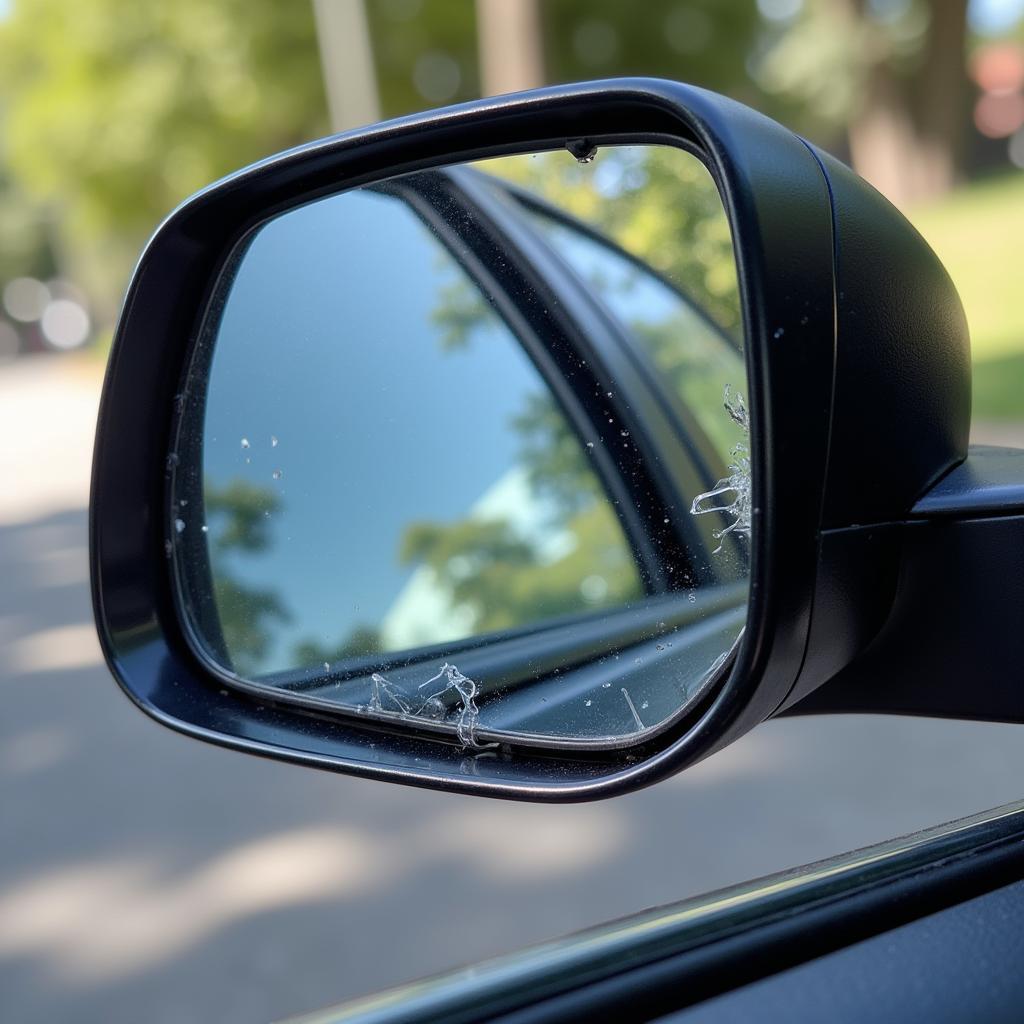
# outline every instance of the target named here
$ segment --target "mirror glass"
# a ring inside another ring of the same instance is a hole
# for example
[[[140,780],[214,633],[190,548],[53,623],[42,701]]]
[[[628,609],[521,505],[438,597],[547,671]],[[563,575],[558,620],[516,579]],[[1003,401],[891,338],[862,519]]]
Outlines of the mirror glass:
[[[222,273],[181,394],[176,438],[169,460],[168,553],[192,643],[226,683],[271,688],[300,702],[427,730],[469,747],[504,739],[554,745],[622,745],[692,709],[725,666],[745,623],[749,557],[750,493],[742,327],[730,227],[715,184],[700,158],[672,145],[613,145],[512,156],[412,173],[319,199],[268,220],[245,240]]]

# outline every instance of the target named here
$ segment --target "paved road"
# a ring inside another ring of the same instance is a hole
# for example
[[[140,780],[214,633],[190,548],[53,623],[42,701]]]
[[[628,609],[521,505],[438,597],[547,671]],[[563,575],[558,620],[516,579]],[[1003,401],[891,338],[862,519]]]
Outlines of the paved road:
[[[0,369],[0,948],[0,1020],[13,1024],[264,1021],[353,996],[657,904],[811,860],[1015,799],[1024,791],[1024,730],[1008,726],[857,717],[773,722],[684,775],[641,793],[594,805],[552,808],[490,802],[349,779],[243,757],[165,732],[128,705],[103,669],[92,634],[86,575],[85,503],[96,374],[43,359]]]

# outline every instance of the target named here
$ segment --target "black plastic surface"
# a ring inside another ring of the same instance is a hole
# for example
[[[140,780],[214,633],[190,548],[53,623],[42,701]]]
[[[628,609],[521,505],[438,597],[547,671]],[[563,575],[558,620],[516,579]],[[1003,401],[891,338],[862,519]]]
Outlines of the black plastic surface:
[[[1024,721],[1024,516],[995,516],[961,519],[940,516],[924,521],[910,522],[900,528],[901,562],[892,613],[875,640],[842,672],[791,708],[789,713],[882,712],[1013,722]]]
[[[1024,1016],[1024,929],[1024,882],[1019,882],[913,922],[678,1013],[659,1018],[660,1024],[733,1024],[776,1021],[788,1024],[862,1024],[906,1024],[917,1021],[933,1024],[973,1024],[977,1022],[1019,1022]]]
[[[823,521],[825,529],[890,522],[907,516],[916,500],[940,477],[967,456],[971,398],[970,350],[967,323],[958,294],[943,265],[917,232],[888,201],[830,155],[819,153],[830,181],[836,226],[837,347],[835,400]]]
[[[944,477],[915,504],[911,514],[916,517],[948,516],[962,518],[985,515],[1024,514],[1024,449],[971,445],[968,458]]]

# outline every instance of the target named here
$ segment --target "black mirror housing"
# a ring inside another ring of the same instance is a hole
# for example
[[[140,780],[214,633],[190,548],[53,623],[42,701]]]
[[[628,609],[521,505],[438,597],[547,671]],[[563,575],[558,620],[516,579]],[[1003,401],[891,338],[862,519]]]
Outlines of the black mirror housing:
[[[384,779],[518,799],[577,800],[610,795],[656,781],[706,756],[811,693],[857,658],[883,627],[897,592],[900,529],[924,494],[967,457],[970,393],[968,330],[955,289],[933,253],[897,211],[848,169],[765,116],[708,91],[665,81],[629,79],[549,88],[420,114],[312,143],[247,168],[203,190],[172,213],[147,245],[128,290],[104,386],[95,455],[91,512],[91,561],[96,622],[109,666],[128,695],[153,718],[190,735],[261,755]],[[186,368],[218,276],[242,238],[267,218],[330,193],[416,169],[500,154],[628,141],[664,141],[693,151],[707,163],[720,189],[735,240],[746,337],[754,518],[747,627],[730,673],[699,706],[642,744],[593,755],[502,747],[475,754],[409,728],[399,732],[355,716],[318,714],[289,702],[227,688],[203,668],[178,617],[168,557],[168,475]]]

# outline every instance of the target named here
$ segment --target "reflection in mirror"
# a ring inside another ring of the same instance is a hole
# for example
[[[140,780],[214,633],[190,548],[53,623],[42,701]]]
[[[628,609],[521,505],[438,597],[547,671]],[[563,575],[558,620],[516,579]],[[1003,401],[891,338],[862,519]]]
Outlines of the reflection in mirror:
[[[230,683],[269,687],[287,698],[414,726],[471,747],[499,738],[562,745],[622,745],[692,709],[722,669],[742,630],[746,612],[750,519],[742,331],[730,229],[716,187],[700,159],[676,147],[605,146],[584,162],[562,150],[418,172],[333,195],[287,212],[262,225],[238,248],[222,276],[184,388],[171,471],[169,538],[180,600],[197,650]]]

